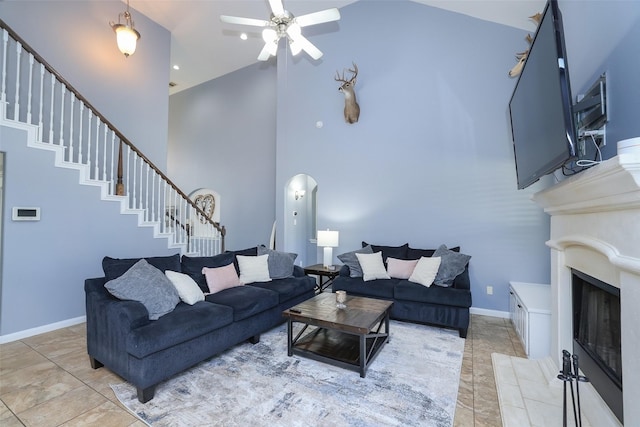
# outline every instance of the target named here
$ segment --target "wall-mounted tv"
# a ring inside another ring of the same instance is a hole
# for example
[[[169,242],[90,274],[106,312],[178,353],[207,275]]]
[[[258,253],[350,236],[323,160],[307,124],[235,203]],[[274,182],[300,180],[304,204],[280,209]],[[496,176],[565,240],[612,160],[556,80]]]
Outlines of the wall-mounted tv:
[[[572,103],[567,60],[561,14],[556,0],[549,0],[546,5],[527,58],[512,95],[509,105],[518,189],[524,189],[540,179],[544,175],[554,172],[575,156],[576,133],[572,109]]]

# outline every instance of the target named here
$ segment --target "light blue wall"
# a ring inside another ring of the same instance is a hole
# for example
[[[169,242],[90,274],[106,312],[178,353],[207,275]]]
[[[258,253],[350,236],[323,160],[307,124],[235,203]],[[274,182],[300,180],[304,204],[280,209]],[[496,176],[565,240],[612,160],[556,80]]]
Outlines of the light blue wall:
[[[85,314],[83,285],[86,278],[102,276],[101,261],[105,255],[117,257],[165,255],[177,252],[167,249],[167,239],[153,239],[152,229],[137,228],[137,217],[119,215],[119,204],[100,201],[99,189],[79,186],[78,171],[55,169],[52,153],[27,148],[23,131],[0,127],[0,151],[6,152],[5,190],[0,311],[0,332],[2,336],[80,317]],[[0,1],[0,17],[56,69],[106,117],[164,171],[166,166],[169,62],[170,35],[168,31],[133,11],[136,27],[143,34],[137,52],[127,60],[117,49],[114,33],[107,23],[124,11],[124,4],[117,1]],[[42,210],[42,221],[35,223],[11,222],[12,206],[39,206]]]
[[[312,40],[326,55],[316,64],[303,57],[293,59],[286,51],[281,53],[278,72],[278,163],[276,189],[280,190],[289,177],[301,171],[314,177],[318,183],[318,227],[340,230],[340,247],[333,250],[335,255],[360,247],[362,239],[375,244],[399,245],[407,242],[415,248],[435,248],[441,244],[462,246],[462,251],[473,256],[470,266],[474,307],[508,310],[507,285],[509,280],[548,282],[549,258],[545,241],[548,237],[549,218],[529,198],[545,184],[539,183],[522,192],[517,190],[507,115],[507,104],[515,83],[506,73],[514,64],[514,53],[522,49],[523,31],[411,2],[362,1],[341,9],[340,31],[314,35]],[[343,98],[333,77],[337,71],[349,66],[355,60],[360,71],[356,87],[361,113],[359,123],[350,125],[343,122]],[[283,206],[284,192],[278,190],[276,207]],[[279,208],[278,220],[289,221],[290,217]],[[485,286],[494,286],[494,296],[486,295]],[[325,125],[318,130],[315,125],[318,120]]]
[[[226,248],[235,250],[268,243],[275,215],[275,193],[274,189],[276,162],[275,152],[276,118],[276,69],[272,62],[256,64],[170,96],[169,156],[168,163],[169,176],[174,177],[177,185],[188,193],[199,188],[209,188],[221,193],[220,221],[227,229]]]

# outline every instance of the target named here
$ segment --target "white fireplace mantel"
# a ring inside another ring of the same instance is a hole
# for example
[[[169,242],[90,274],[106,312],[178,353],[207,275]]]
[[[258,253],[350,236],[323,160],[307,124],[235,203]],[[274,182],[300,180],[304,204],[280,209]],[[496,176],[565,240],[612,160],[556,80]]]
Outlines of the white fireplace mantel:
[[[551,249],[551,273],[552,315],[551,350],[556,366],[560,366],[562,349],[572,350],[571,267],[621,289],[621,305],[624,421],[626,425],[640,425],[640,405],[635,404],[636,396],[640,395],[640,284],[640,146],[636,145],[630,149],[619,150],[619,155],[535,194],[533,198],[551,217],[550,240],[546,243]],[[588,417],[592,424],[598,420],[595,425],[613,425],[603,418],[611,415],[602,402],[585,409],[591,412]]]

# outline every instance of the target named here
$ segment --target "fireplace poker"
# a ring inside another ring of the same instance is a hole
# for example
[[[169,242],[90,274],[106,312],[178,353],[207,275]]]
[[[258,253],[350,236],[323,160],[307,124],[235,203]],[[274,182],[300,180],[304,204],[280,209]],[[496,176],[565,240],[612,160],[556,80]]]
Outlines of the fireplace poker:
[[[584,376],[580,376],[579,371],[579,364],[578,359],[579,359],[578,355],[572,355],[573,361],[574,377],[576,381],[576,392],[578,409],[579,423],[578,427],[582,427],[581,408],[579,389],[579,382],[589,382],[588,378]]]
[[[567,427],[567,382],[572,381],[570,354],[567,350],[563,350],[563,364],[562,371],[558,374],[557,378],[564,382],[563,393],[563,427]],[[574,410],[574,417],[575,415],[575,401],[573,402]],[[571,385],[571,392],[573,398],[573,389]]]

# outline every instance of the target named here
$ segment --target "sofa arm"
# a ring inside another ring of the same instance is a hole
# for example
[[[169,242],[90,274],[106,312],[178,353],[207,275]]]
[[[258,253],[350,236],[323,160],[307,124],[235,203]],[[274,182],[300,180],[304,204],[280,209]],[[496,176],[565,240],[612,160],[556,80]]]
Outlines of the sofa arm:
[[[470,290],[470,281],[468,265],[464,268],[466,269],[454,279],[452,287],[459,289]]]
[[[346,265],[342,265],[339,272],[339,276],[351,277],[350,276],[350,268]]]
[[[297,265],[294,265],[293,272],[293,277],[303,277],[305,276],[304,269],[301,267]]]

